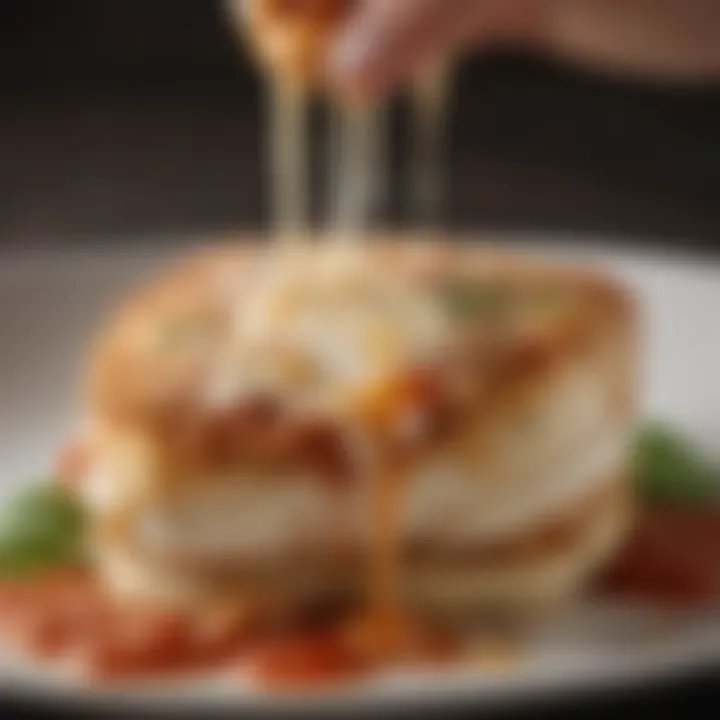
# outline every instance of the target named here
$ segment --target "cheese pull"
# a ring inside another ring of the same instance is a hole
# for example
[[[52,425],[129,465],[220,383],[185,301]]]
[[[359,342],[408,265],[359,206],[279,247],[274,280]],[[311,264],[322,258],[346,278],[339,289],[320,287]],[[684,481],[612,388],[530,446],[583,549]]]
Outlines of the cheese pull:
[[[268,75],[271,98],[269,129],[273,215],[280,237],[286,241],[298,239],[311,225],[311,213],[308,115],[311,97],[323,84],[324,67],[331,42],[353,10],[355,0],[229,0],[232,16],[237,25],[245,28],[254,47],[256,59]],[[346,97],[332,97],[331,102],[331,145],[327,153],[328,201],[326,224],[331,234],[340,241],[358,242],[380,213],[389,175],[383,136],[385,106],[371,101],[352,102]],[[445,60],[420,73],[410,90],[414,100],[415,147],[411,157],[410,185],[412,218],[418,226],[435,225],[439,214],[441,174],[441,139],[447,89]]]

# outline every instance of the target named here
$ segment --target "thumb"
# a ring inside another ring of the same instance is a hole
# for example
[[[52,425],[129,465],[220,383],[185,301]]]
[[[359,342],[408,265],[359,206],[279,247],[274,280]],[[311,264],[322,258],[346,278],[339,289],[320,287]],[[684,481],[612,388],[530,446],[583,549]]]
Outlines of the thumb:
[[[446,46],[454,23],[453,12],[448,9],[458,4],[455,0],[369,0],[359,5],[359,11],[348,21],[330,50],[328,71],[331,84],[341,92],[364,97],[386,94],[410,76],[416,68]]]

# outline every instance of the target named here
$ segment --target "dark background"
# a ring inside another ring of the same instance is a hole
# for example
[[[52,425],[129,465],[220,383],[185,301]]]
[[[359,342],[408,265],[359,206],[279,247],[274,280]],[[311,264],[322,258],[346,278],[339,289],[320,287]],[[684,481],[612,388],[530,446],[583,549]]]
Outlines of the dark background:
[[[212,0],[1,0],[0,5],[0,240],[6,247],[80,239],[89,242],[130,233],[172,241],[173,235],[232,228],[263,227],[268,217],[262,170],[262,120],[259,81]],[[447,151],[448,187],[445,221],[452,227],[585,232],[636,237],[647,243],[714,254],[720,234],[720,86],[658,88],[583,73],[535,58],[492,54],[467,63],[460,74]],[[718,716],[720,677],[714,672],[702,678],[561,707],[533,708],[532,717],[610,717],[622,712],[663,712],[663,716]],[[394,121],[395,159],[399,167],[406,152],[401,114]],[[387,213],[390,220],[402,219],[402,195],[395,186]],[[7,717],[28,708],[0,705]]]
[[[174,234],[229,227],[261,227],[266,221],[265,185],[262,181],[262,119],[258,79],[213,0],[4,0],[0,4],[0,238],[7,244],[80,236],[91,238],[134,232]],[[585,231],[630,235],[690,248],[712,248],[720,234],[720,86],[657,88],[579,72],[532,58],[492,54],[462,66],[448,141],[447,223],[451,226]],[[403,217],[396,193],[391,196],[389,220]],[[406,135],[397,121],[394,136],[401,141]],[[400,161],[408,148],[394,144]]]

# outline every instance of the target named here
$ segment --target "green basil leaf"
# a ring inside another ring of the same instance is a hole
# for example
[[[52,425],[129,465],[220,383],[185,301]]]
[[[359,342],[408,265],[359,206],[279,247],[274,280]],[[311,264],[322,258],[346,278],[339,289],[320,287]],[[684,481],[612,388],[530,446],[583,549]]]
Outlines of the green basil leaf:
[[[636,439],[633,461],[636,486],[641,497],[648,502],[678,504],[700,504],[714,501],[720,494],[720,473],[707,462],[690,442],[680,434],[663,424],[653,423],[641,429]]]
[[[76,500],[62,488],[50,485],[43,485],[25,490],[7,503],[0,511],[0,575],[11,575],[26,574],[76,562],[81,557],[85,524],[82,510]]]

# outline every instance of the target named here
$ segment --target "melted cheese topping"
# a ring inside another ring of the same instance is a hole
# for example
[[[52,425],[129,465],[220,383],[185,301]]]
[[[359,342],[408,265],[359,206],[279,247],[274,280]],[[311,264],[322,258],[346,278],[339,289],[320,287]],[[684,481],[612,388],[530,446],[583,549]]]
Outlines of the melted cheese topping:
[[[413,167],[410,174],[411,188],[411,211],[418,225],[435,223],[438,219],[442,182],[442,144],[444,124],[447,114],[447,107],[450,94],[450,74],[448,64],[440,63],[418,78],[414,92],[415,109],[416,141],[414,151],[412,155]]]
[[[443,348],[449,337],[449,322],[432,299],[382,273],[382,268],[370,265],[359,247],[307,252],[293,242],[306,226],[309,176],[305,153],[307,106],[331,37],[352,8],[349,3],[336,0],[314,4],[285,4],[264,0],[255,0],[236,16],[249,20],[254,41],[271,74],[271,153],[273,177],[274,211],[285,250],[275,256],[262,281],[234,318],[232,345],[218,365],[205,391],[208,404],[214,407],[236,402],[242,395],[256,392],[282,394],[284,403],[335,409],[359,401],[366,392],[381,393],[399,372]],[[333,169],[330,199],[330,222],[335,240],[352,240],[358,247],[360,236],[372,215],[375,196],[386,180],[381,138],[382,108],[341,105],[332,109],[338,141],[328,156]],[[425,74],[415,88],[420,164],[413,174],[422,184],[416,194],[416,206],[433,207],[438,188],[431,178],[438,175],[438,139],[447,94],[446,65]]]
[[[361,247],[332,245],[293,246],[284,252],[272,255],[249,295],[234,307],[229,345],[219,357],[206,390],[207,404],[214,406],[235,403],[245,395],[268,393],[281,396],[284,404],[298,404],[328,410],[348,409],[366,393],[394,380],[404,370],[437,354],[450,342],[454,327],[450,319],[431,294],[384,273],[379,265],[370,263]]]

